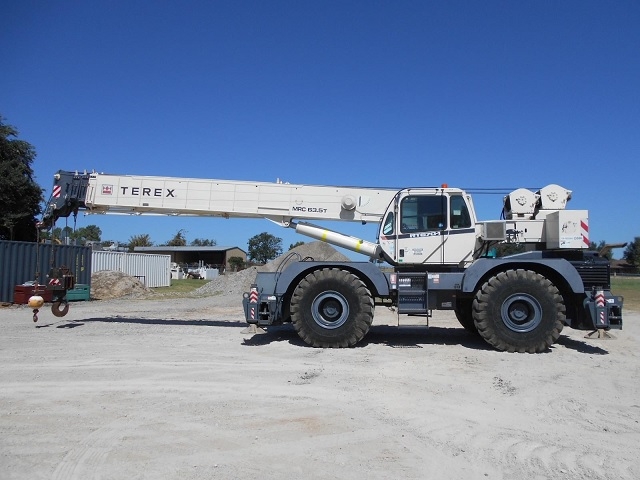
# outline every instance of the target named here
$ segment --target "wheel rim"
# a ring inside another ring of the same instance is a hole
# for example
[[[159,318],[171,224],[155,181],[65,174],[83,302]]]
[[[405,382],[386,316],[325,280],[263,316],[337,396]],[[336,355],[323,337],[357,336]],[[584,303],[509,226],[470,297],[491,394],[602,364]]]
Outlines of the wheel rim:
[[[337,292],[333,291],[326,291],[316,297],[312,304],[312,315],[315,322],[320,326],[327,329],[335,329],[340,327],[348,320],[349,314],[349,306],[344,296]]]
[[[501,309],[502,320],[509,329],[516,332],[523,333],[529,332],[535,329],[542,321],[542,308],[536,298],[527,294],[517,294],[509,296],[503,303]]]

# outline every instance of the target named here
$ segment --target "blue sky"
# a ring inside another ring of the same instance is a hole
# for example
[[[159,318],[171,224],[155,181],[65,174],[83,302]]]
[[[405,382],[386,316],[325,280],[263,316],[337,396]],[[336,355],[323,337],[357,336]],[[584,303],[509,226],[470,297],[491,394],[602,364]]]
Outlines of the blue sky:
[[[278,178],[294,183],[396,187],[448,185],[472,189],[539,187],[555,182],[573,191],[570,208],[589,210],[592,241],[627,242],[640,234],[640,3],[633,1],[157,1],[3,1],[0,34],[4,52],[0,80],[0,112],[39,152],[34,166],[38,182],[50,193],[52,175],[58,170],[95,170],[110,173],[273,181]],[[186,230],[188,239],[207,238],[246,249],[248,238],[265,230],[282,238],[284,246],[306,238],[266,221],[151,217],[90,216],[79,218],[78,226],[99,225],[105,239],[126,241],[132,235],[148,233],[157,244],[169,240],[180,229]],[[499,219],[502,203],[500,195],[478,195],[474,198],[480,219]],[[340,223],[340,231],[374,240],[374,227]]]

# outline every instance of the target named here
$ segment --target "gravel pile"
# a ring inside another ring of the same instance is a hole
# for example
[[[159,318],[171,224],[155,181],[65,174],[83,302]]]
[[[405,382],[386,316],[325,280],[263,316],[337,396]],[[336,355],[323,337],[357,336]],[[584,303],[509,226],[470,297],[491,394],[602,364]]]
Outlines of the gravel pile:
[[[136,278],[122,272],[116,271],[106,270],[93,273],[91,279],[91,290],[90,294],[91,298],[99,300],[105,300],[124,297],[129,297],[138,298],[148,295],[151,291],[141,281]]]
[[[330,261],[350,261],[347,257],[325,242],[316,241],[301,245],[287,252],[263,266],[250,268],[234,273],[227,273],[216,278],[190,293],[190,297],[216,296],[218,300],[216,303],[222,303],[230,305],[238,305],[243,292],[249,291],[251,285],[255,280],[258,271],[274,272],[279,268],[285,268],[288,263],[303,260]],[[101,300],[115,299],[123,297],[138,298],[153,296],[162,296],[162,292],[157,292],[146,287],[136,278],[117,271],[102,271],[93,273],[91,283],[91,298]]]
[[[239,272],[222,275],[192,292],[193,296],[223,295],[230,299],[232,303],[237,303],[243,292],[248,291],[255,280],[258,271],[274,272],[280,267],[284,268],[290,262],[302,260],[331,261],[349,261],[350,259],[325,242],[316,241],[298,246],[260,267],[252,267]]]
[[[287,252],[268,263],[262,267],[259,267],[261,271],[275,272],[284,262],[311,259],[318,261],[349,261],[349,258],[337,251],[334,247],[327,243],[319,241],[315,241],[310,243],[306,243],[295,248]]]

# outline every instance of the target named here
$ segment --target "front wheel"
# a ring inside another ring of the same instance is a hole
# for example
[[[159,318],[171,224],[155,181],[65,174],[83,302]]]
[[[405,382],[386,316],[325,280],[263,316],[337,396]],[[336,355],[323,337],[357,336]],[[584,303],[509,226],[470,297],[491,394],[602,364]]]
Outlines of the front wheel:
[[[478,335],[478,331],[475,325],[473,316],[472,305],[473,299],[464,299],[462,300],[458,300],[454,309],[456,317],[461,325],[468,332],[475,335]]]
[[[565,306],[561,295],[553,283],[543,276],[533,271],[519,269],[502,272],[486,281],[477,293],[473,302],[473,318],[479,334],[496,349],[503,351],[537,353],[548,349],[559,337],[565,322]]]
[[[315,271],[307,275],[296,287],[293,293],[290,304],[291,317],[294,328],[300,337],[308,344],[315,347],[350,347],[358,343],[368,332],[373,319],[374,305],[372,295],[364,283],[356,276],[348,271],[330,268]]]

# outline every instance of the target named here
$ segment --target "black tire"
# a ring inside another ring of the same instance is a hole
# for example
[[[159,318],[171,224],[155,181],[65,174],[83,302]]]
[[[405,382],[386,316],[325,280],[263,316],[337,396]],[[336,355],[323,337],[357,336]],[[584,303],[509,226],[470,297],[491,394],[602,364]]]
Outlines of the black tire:
[[[455,315],[462,327],[471,334],[478,335],[478,331],[474,321],[472,307],[473,299],[465,299],[461,300],[458,300],[455,308],[454,309]]]
[[[325,268],[308,274],[295,288],[290,303],[291,317],[294,328],[303,341],[312,347],[332,348],[351,347],[358,343],[370,329],[374,313],[374,304],[372,296],[365,284],[355,275],[345,270]]]
[[[562,296],[552,282],[536,272],[520,269],[502,272],[486,281],[477,293],[473,302],[473,315],[478,332],[492,347],[502,351],[536,353],[544,351],[557,341],[565,322],[565,307]]]

